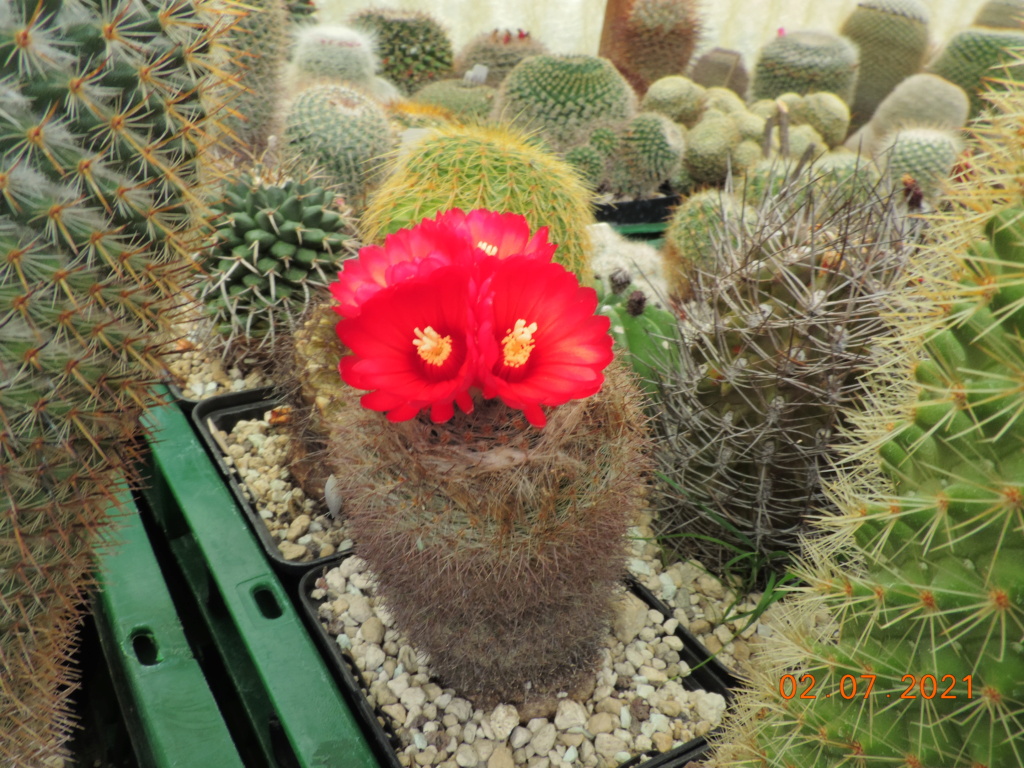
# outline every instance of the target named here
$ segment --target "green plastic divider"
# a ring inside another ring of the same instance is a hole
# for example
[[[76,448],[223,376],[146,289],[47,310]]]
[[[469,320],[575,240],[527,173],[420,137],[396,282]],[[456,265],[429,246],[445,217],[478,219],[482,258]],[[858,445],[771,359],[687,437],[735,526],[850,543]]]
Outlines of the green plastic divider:
[[[617,224],[611,226],[621,234],[628,236],[649,236],[663,233],[667,226],[667,221],[659,221],[657,222],[649,222],[630,224]]]
[[[97,631],[135,754],[142,766],[157,768],[207,765],[227,768],[244,767],[197,660],[193,656],[162,573],[129,491],[120,494],[121,522],[116,545],[103,547],[100,554],[100,589],[93,604]]]
[[[147,416],[150,451],[145,497],[169,544],[240,699],[269,766],[311,768],[377,768],[371,747],[304,625],[271,569],[252,531],[181,410],[173,405],[152,409]]]

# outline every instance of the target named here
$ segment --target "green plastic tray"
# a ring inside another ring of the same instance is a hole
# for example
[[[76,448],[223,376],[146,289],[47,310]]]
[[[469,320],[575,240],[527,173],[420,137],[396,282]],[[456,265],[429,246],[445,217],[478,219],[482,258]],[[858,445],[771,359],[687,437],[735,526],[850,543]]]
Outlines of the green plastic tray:
[[[370,746],[295,609],[266,560],[254,534],[180,408],[173,405],[152,409],[145,419],[150,433],[144,498],[207,631],[261,755],[245,757],[246,768],[259,763],[280,768],[356,768],[377,766]],[[207,760],[193,765],[222,766]]]
[[[120,521],[117,545],[104,547],[100,555],[100,588],[94,600],[95,627],[135,755],[140,765],[158,767],[204,765],[232,768],[243,765],[202,671],[192,653],[154,553],[131,495],[127,491],[120,495]]]

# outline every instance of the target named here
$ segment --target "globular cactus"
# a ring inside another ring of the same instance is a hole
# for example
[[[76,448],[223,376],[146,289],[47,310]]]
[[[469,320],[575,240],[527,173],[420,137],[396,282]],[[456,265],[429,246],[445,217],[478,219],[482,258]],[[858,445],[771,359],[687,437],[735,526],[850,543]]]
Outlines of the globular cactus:
[[[689,216],[682,205],[666,234],[666,273],[672,285],[685,287],[678,362],[659,371],[652,418],[659,474],[665,478],[656,492],[659,530],[678,551],[704,550],[708,563],[722,565],[736,548],[779,566],[780,553],[794,550],[800,535],[825,504],[823,481],[842,423],[842,409],[859,396],[859,377],[874,367],[873,349],[886,331],[887,300],[906,280],[904,268],[911,246],[904,239],[899,214],[884,198],[851,199],[844,205],[817,204],[818,179],[797,175],[755,207],[724,197],[705,197],[701,219],[683,226]],[[685,259],[673,255],[680,248],[691,249]],[[686,230],[703,235],[700,245]]]
[[[705,112],[700,121],[688,132],[684,157],[684,165],[690,177],[698,184],[720,184],[725,181],[731,168],[730,160],[732,151],[742,140],[742,136],[733,117],[720,112]]]
[[[389,234],[452,207],[468,210],[482,208],[521,214],[533,227],[548,226],[551,241],[559,243],[556,259],[578,274],[585,274],[589,247],[586,227],[593,222],[589,191],[570,166],[559,158],[532,145],[522,133],[500,126],[447,125],[435,129],[395,159],[386,179],[372,196],[360,220],[360,232],[365,243],[380,243]]]
[[[881,139],[875,161],[888,175],[893,184],[899,186],[913,186],[926,200],[934,201],[949,177],[963,149],[963,143],[957,135],[947,130],[924,128],[905,128]]]
[[[1024,3],[1020,0],[988,0],[978,11],[971,26],[1014,29],[1021,29],[1024,25]]]
[[[674,121],[682,124],[689,128],[696,124],[705,109],[706,89],[688,78],[680,75],[671,75],[656,80],[651,84],[641,100],[640,108],[645,111],[660,112]]]
[[[854,94],[850,107],[854,131],[868,121],[881,102],[902,80],[920,71],[929,47],[929,12],[923,0],[862,0],[844,21],[838,32],[858,45],[860,56],[860,69]]]
[[[701,55],[694,63],[689,72],[689,77],[696,83],[706,88],[718,86],[728,88],[744,98],[749,88],[749,75],[744,65],[742,54],[738,51],[716,47]]]
[[[829,92],[815,92],[802,97],[800,106],[793,115],[795,124],[803,122],[812,127],[821,137],[830,149],[844,143],[851,121],[851,110],[839,97]]]
[[[94,582],[97,544],[111,545],[118,492],[141,481],[137,468],[140,413],[156,401],[153,389],[164,370],[165,339],[192,274],[189,259],[197,244],[187,209],[201,210],[196,155],[209,152],[214,120],[224,116],[213,62],[232,17],[204,2],[81,2],[4,2],[0,9],[0,384],[0,662],[0,764],[14,768],[63,765],[70,757],[65,746],[75,728],[68,701],[77,684],[73,656],[77,628]],[[199,88],[211,85],[209,101]]]
[[[784,93],[803,94],[816,91],[827,91],[835,94],[849,104],[853,97],[857,79],[859,57],[857,47],[847,38],[830,33],[814,31],[798,31],[778,36],[762,47],[755,64],[751,89],[752,99],[773,99]]]
[[[692,0],[631,0],[620,22],[622,29],[615,34],[617,44],[609,57],[627,76],[640,93],[644,92],[648,85],[665,76],[681,74],[685,72],[701,35],[702,25],[698,4]]]
[[[621,234],[610,224],[603,222],[589,226],[594,253],[590,264],[601,295],[622,294],[628,287],[630,292],[638,290],[643,293],[645,305],[664,308],[668,303],[669,288],[664,276],[661,255],[656,247],[646,242],[629,238]]]
[[[224,354],[234,358],[253,356],[260,362],[269,363],[278,349],[280,338],[295,329],[296,321],[320,290],[333,280],[343,260],[354,254],[354,224],[333,207],[333,192],[314,182],[293,180],[282,172],[259,166],[222,188],[220,201],[211,208],[211,224],[216,228],[212,243],[200,253],[200,261],[207,274],[200,294],[206,316],[211,320],[217,339],[212,346],[221,347]]]
[[[257,0],[238,7],[235,11],[241,16],[233,26],[227,42],[234,51],[228,69],[234,81],[233,86],[227,95],[229,113],[222,122],[225,128],[240,142],[243,153],[257,158],[268,148],[270,137],[278,133],[281,102],[285,95],[282,73],[289,56],[291,33],[288,8],[284,0]]]
[[[564,154],[565,162],[574,168],[582,181],[586,184],[588,188],[596,190],[605,182],[608,174],[608,158],[599,150],[590,143],[578,145]]]
[[[714,86],[706,89],[704,93],[706,110],[717,110],[726,114],[732,115],[745,112],[746,108],[745,102],[733,91],[727,88]]]
[[[383,156],[393,147],[393,135],[384,110],[375,100],[358,89],[338,83],[322,83],[303,90],[292,102],[284,119],[284,155],[293,163],[315,163],[326,183],[336,187],[338,191],[355,210],[361,209],[369,192],[379,180]]]
[[[556,151],[563,151],[586,140],[597,122],[623,124],[632,117],[636,109],[636,95],[628,83],[607,60],[583,54],[541,55],[522,60],[504,79],[499,90],[492,117],[523,129],[539,131],[544,140]]]
[[[458,120],[473,122],[485,121],[492,112],[497,89],[485,84],[480,84],[461,79],[445,79],[428,84],[414,93],[411,98],[414,101],[435,105],[448,111]]]
[[[822,520],[793,571],[803,587],[783,601],[788,610],[764,652],[753,658],[751,687],[741,695],[734,720],[720,738],[719,764],[781,768],[797,765],[1014,767],[1023,763],[1024,679],[1021,523],[1021,375],[1024,369],[1020,296],[1023,215],[1018,176],[1024,96],[1017,86],[996,101],[997,116],[975,129],[971,173],[963,175],[940,212],[924,215],[932,230],[927,245],[915,255],[916,286],[892,310],[900,339],[866,383],[864,404],[848,410],[850,440],[829,491],[840,513]]]
[[[683,134],[674,122],[665,116],[655,112],[640,112],[622,129],[611,181],[612,189],[617,194],[635,197],[653,196],[661,185],[669,179],[675,169],[682,161],[685,145]]]
[[[458,77],[462,77],[477,64],[487,66],[486,84],[492,87],[498,87],[507,74],[523,59],[532,56],[549,53],[547,47],[539,40],[526,31],[520,29],[515,31],[496,29],[487,33],[483,33],[469,41],[459,52],[455,60],[454,71]]]
[[[437,20],[428,13],[385,8],[369,8],[352,15],[347,23],[372,35],[381,63],[381,76],[397,85],[403,94],[408,95],[430,82],[451,76],[453,62],[453,47],[447,32]]]
[[[323,81],[339,81],[355,86],[382,101],[392,100],[401,96],[396,86],[377,75],[380,64],[375,51],[375,45],[371,36],[355,28],[334,24],[305,25],[296,32],[290,64],[290,87],[300,89],[312,83]]]
[[[1024,47],[1024,30],[972,27],[956,33],[946,44],[938,56],[929,66],[928,71],[943,78],[960,87],[966,92],[970,100],[970,117],[977,116],[986,104],[983,95],[989,88],[997,87],[1000,80],[1021,78],[1021,65],[1017,64],[1013,51]]]

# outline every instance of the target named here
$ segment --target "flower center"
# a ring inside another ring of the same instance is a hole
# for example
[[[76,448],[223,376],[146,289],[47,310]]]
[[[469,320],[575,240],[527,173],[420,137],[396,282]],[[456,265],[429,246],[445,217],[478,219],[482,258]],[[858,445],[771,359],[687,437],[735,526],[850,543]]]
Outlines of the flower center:
[[[533,335],[537,330],[537,323],[526,324],[525,320],[518,319],[513,328],[508,330],[506,336],[502,339],[504,358],[504,363],[510,367],[519,367],[527,362],[535,345]]]
[[[442,365],[452,353],[452,340],[450,336],[442,336],[428,325],[423,331],[418,327],[414,329],[416,337],[412,343],[417,349],[418,355],[427,363],[436,366]]]
[[[498,247],[496,245],[483,241],[479,241],[476,246],[492,257],[496,255],[498,251]]]

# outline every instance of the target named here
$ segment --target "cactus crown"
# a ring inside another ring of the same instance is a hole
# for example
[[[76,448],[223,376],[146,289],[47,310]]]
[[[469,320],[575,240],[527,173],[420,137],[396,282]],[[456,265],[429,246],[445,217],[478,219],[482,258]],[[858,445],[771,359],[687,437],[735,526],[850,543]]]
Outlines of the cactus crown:
[[[358,12],[350,18],[349,23],[357,28],[365,30],[375,38],[383,76],[395,83],[406,96],[429,82],[448,76],[452,69],[453,59],[453,48],[448,34],[438,21],[427,13],[383,8],[370,8]]]
[[[476,64],[485,65],[488,69],[486,84],[496,88],[517,63],[526,57],[548,53],[547,47],[539,40],[526,31],[520,29],[515,31],[496,29],[488,33],[483,33],[468,42],[458,55],[455,65],[455,71],[458,76],[462,76]]]

